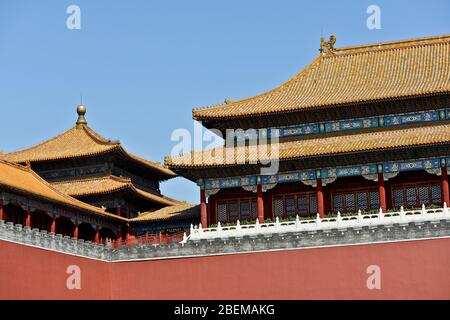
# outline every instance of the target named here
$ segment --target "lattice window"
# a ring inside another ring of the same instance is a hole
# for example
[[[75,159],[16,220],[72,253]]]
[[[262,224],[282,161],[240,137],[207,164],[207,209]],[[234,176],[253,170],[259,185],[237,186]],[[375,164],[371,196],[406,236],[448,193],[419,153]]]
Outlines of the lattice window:
[[[403,205],[405,207],[419,207],[423,205],[436,204],[442,204],[442,197],[441,188],[440,184],[433,184],[428,184],[408,185],[402,186],[398,186],[394,188],[393,192],[394,206],[397,208]]]
[[[399,208],[404,205],[404,193],[402,189],[395,189],[393,192],[394,207],[397,208]]]
[[[357,195],[358,210],[367,210],[369,209],[369,205],[367,199],[367,193],[365,192],[358,192]]]
[[[295,197],[293,196],[287,196],[286,195],[285,200],[286,216],[292,216],[296,215],[296,210]]]
[[[251,206],[251,218],[252,220],[256,220],[257,216],[257,201],[253,200],[252,199]]]
[[[427,204],[430,202],[429,191],[429,187],[427,186],[419,186],[418,189],[418,193],[419,203],[417,204]]]
[[[333,194],[333,211],[335,212],[340,211],[341,213],[346,212],[355,212],[359,210],[371,210],[379,208],[379,196],[378,191],[364,190],[357,190],[355,191],[342,192]]]
[[[356,211],[355,194],[353,193],[348,193],[346,194],[345,195],[345,207],[346,211],[352,211],[352,212]]]
[[[414,187],[410,187],[406,188],[406,198],[407,206],[409,207],[416,206],[417,204],[417,195],[416,188]]]
[[[370,207],[367,209],[372,210],[379,209],[380,207],[380,196],[378,191],[372,191],[369,193]]]
[[[344,209],[343,201],[344,199],[342,194],[337,194],[333,196],[333,208],[334,212],[342,212]]]
[[[299,215],[303,216],[307,216],[308,214],[308,208],[307,197],[305,196],[299,196],[297,197],[297,201],[298,211]]]
[[[283,216],[284,210],[284,202],[282,197],[277,197],[275,198],[274,199],[274,215],[275,217],[279,217]]]
[[[318,209],[317,196],[315,195],[310,195],[309,198],[309,215],[316,215],[318,213]]]
[[[250,215],[250,202],[249,200],[247,201],[241,201],[240,204],[240,220],[244,221],[249,220],[250,220],[251,216]]]
[[[217,217],[218,221],[222,222],[226,222],[227,220],[227,204],[225,203],[219,203],[217,206]]]
[[[239,216],[238,208],[238,202],[236,201],[232,201],[234,202],[229,202],[228,205],[229,217],[230,221],[235,221],[237,220]]]
[[[431,188],[431,202],[435,204],[441,204],[443,203],[441,186],[439,185],[432,185]]]

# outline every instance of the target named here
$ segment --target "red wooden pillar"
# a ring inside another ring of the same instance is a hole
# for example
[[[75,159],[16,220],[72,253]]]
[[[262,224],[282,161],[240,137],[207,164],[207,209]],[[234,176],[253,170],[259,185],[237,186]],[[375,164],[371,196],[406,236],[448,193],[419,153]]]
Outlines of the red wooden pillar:
[[[446,167],[442,167],[441,172],[441,185],[442,189],[443,201],[444,202],[448,205],[446,206],[450,206],[450,198],[449,185],[448,172]]]
[[[25,226],[30,227],[31,227],[31,212],[30,208],[27,208],[25,223]]]
[[[122,226],[119,226],[117,234],[115,246],[117,247],[121,245],[122,239]]]
[[[206,199],[206,195],[205,191],[203,187],[201,187],[200,192],[200,200],[201,218],[201,222],[202,228],[207,228],[207,210]]]
[[[3,201],[0,201],[0,220],[4,220],[3,209]]]
[[[53,216],[51,219],[51,223],[50,232],[55,233],[56,233],[56,217]]]
[[[260,184],[257,184],[257,203],[258,221],[260,223],[264,223],[264,202],[263,197],[262,184],[258,183]]]
[[[118,207],[116,209],[116,214],[119,216],[121,216],[121,209],[122,208]]]
[[[130,227],[128,226],[126,226],[126,232],[124,238],[124,240],[129,240],[130,236]]]
[[[317,197],[318,213],[321,218],[324,218],[325,214],[324,193],[323,195],[323,192],[322,179],[318,178],[317,181]]]
[[[74,238],[78,239],[78,222],[76,222],[75,225],[73,235]]]
[[[100,229],[99,227],[96,227],[95,232],[95,236],[94,241],[95,243],[99,243],[101,242],[100,239],[99,233]]]
[[[385,184],[384,177],[383,173],[378,173],[378,185],[379,195],[380,207],[383,213],[386,213],[387,209],[386,198]]]

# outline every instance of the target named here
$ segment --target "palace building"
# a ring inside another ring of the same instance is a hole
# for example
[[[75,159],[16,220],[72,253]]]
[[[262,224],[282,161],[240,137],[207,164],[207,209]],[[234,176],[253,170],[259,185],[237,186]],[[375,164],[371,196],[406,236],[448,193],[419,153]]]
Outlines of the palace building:
[[[224,135],[227,129],[258,129],[258,135],[277,139],[276,144],[268,142],[277,151],[263,157],[259,152],[259,147],[252,143],[253,135],[244,133],[245,145],[227,146],[166,158],[165,164],[177,173],[197,183],[200,188],[201,223],[203,228],[216,223],[233,223],[237,221],[288,219],[292,217],[323,216],[330,214],[397,210],[401,207],[408,208],[449,204],[448,169],[450,165],[450,35],[342,48],[336,48],[334,35],[327,42],[322,39],[318,56],[305,68],[291,79],[276,88],[253,97],[235,101],[227,99],[224,104],[193,110],[193,117],[209,129],[219,129]],[[267,161],[278,161],[279,171],[271,174],[262,174],[261,169]]]
[[[160,182],[175,177],[175,173],[163,165],[143,159],[125,150],[119,141],[112,141],[104,138],[88,126],[85,116],[86,106],[79,105],[77,109],[78,117],[75,126],[55,137],[31,148],[1,155],[6,165],[12,163],[20,165],[26,165],[30,172],[33,171],[46,181],[54,191],[76,199],[87,205],[97,213],[101,212],[110,219],[115,216],[122,224],[116,224],[108,238],[114,239],[134,235],[153,234],[180,232],[188,228],[191,223],[196,221],[195,215],[190,215],[191,220],[179,215],[169,216],[168,211],[162,209],[182,206],[186,209],[194,206],[165,196],[161,194],[159,186]],[[76,225],[72,217],[72,225],[64,229],[63,235],[73,236]],[[170,222],[160,225],[159,219],[169,218]],[[133,226],[137,230],[129,229],[133,220]],[[145,217],[140,225],[140,216]],[[49,232],[51,227],[46,226]]]
[[[104,210],[82,202],[59,191],[40,177],[28,167],[0,160],[0,220],[63,235],[86,240],[99,242],[103,239],[115,239],[121,227],[126,225],[127,219],[117,215],[109,213]]]

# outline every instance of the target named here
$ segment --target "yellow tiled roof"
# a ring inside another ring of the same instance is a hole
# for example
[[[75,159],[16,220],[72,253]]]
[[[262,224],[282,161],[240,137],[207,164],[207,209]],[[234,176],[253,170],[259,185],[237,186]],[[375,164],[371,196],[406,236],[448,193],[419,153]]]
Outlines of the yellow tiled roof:
[[[54,182],[51,183],[53,187],[60,191],[73,197],[103,194],[112,193],[128,189],[135,193],[139,196],[147,200],[164,205],[171,205],[178,204],[179,201],[154,193],[148,192],[134,186],[130,179],[129,179],[108,175],[109,176],[104,176],[88,178],[77,180],[69,180]]]
[[[72,128],[53,138],[33,147],[23,150],[2,155],[5,160],[18,163],[24,163],[28,161],[33,162],[64,159],[85,157],[98,155],[114,151],[116,151],[133,160],[145,166],[150,167],[158,171],[169,178],[176,176],[171,170],[158,163],[145,160],[128,152],[121,146],[120,142],[108,140],[104,138],[86,125],[77,125]]]
[[[35,172],[28,168],[20,165],[11,163],[0,159],[0,188],[2,187],[33,196],[67,207],[98,215],[106,216],[112,218],[124,221],[127,221],[127,219],[114,215],[94,206],[87,204],[59,191],[37,175]]]
[[[145,212],[141,214],[137,217],[129,220],[131,222],[154,221],[170,220],[185,219],[194,219],[200,217],[200,209],[199,205],[194,205],[186,203],[182,203],[180,204],[166,207],[156,211],[150,212]]]
[[[226,104],[193,110],[193,117],[198,120],[205,119],[226,119],[285,112],[372,102],[386,100],[392,100],[410,97],[435,95],[450,92],[450,35],[433,37],[337,49],[331,52],[319,55],[312,63],[291,79],[277,88],[253,97],[237,101],[230,101]]]
[[[313,138],[304,138],[296,141],[282,142],[278,143],[279,149],[278,155],[269,155],[269,157],[262,157],[258,156],[258,149],[254,145],[234,148],[234,157],[225,155],[230,154],[229,149],[222,147],[212,149],[201,152],[193,152],[189,154],[175,157],[166,157],[165,164],[173,168],[210,167],[217,167],[249,163],[249,160],[271,160],[275,159],[284,160],[336,154],[400,148],[424,145],[430,145],[450,142],[450,123],[444,123],[444,124],[432,125],[391,130],[377,131],[354,134],[341,135]],[[218,155],[222,155],[223,162],[218,163]]]

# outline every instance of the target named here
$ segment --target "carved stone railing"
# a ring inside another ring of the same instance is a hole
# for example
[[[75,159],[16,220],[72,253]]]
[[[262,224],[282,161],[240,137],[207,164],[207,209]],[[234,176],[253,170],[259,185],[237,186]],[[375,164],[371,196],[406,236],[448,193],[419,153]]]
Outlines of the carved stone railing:
[[[183,241],[169,244],[133,243],[126,243],[117,247],[107,246],[51,233],[0,221],[0,241],[7,241],[34,247],[38,250],[46,250],[110,262],[162,259],[256,252],[276,250],[310,248],[347,245],[389,242],[426,239],[446,238],[450,237],[450,210],[445,206],[437,209],[401,210],[397,212],[372,214],[359,214],[355,216],[339,216],[331,218],[302,220],[298,218],[294,221],[258,224],[229,226],[204,229],[192,227],[190,236],[184,236]]]
[[[275,222],[260,224],[257,219],[255,224],[251,224],[241,225],[238,220],[235,226],[221,226],[220,221],[217,227],[209,228],[195,227],[191,225],[190,236],[184,236],[182,243],[194,240],[210,239],[239,238],[247,236],[282,233],[287,233],[307,231],[313,231],[337,229],[371,227],[383,225],[406,224],[413,222],[424,222],[444,220],[450,220],[450,211],[445,203],[442,208],[432,209],[426,209],[424,205],[418,210],[411,210],[405,211],[402,206],[400,211],[384,213],[380,210],[378,214],[362,214],[360,210],[357,215],[351,216],[343,216],[338,212],[336,217],[326,218],[320,218],[318,214],[315,219],[301,219],[297,216],[295,221],[280,222],[278,216]]]
[[[44,249],[61,252],[74,255],[104,260],[109,260],[111,250],[112,249],[103,245],[79,239],[71,238],[67,236],[64,237],[60,234],[56,234],[45,231],[47,230],[31,229],[32,228],[9,222],[6,223],[2,220],[0,220],[0,240],[4,240],[32,246]]]

